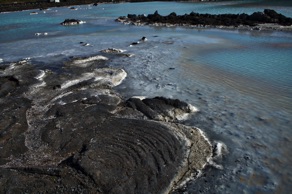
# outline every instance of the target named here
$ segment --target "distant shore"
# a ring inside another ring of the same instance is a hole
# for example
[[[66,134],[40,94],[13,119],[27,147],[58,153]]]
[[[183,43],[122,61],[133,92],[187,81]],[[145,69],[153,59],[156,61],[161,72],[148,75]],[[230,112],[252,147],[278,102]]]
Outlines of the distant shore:
[[[34,9],[46,9],[52,7],[59,7],[76,5],[91,4],[93,4],[97,2],[95,1],[90,0],[87,0],[83,1],[73,1],[56,3],[52,2],[28,2],[14,3],[10,3],[0,4],[0,13],[3,12],[7,12],[20,11]]]
[[[69,6],[82,5],[91,4],[96,5],[104,3],[114,3],[133,2],[145,2],[149,1],[150,2],[149,0],[144,0],[143,1],[135,0],[90,0],[74,1],[76,0],[66,1],[67,2],[62,1],[58,3],[52,2],[46,1],[48,2],[42,1],[44,2],[36,1],[32,1],[34,0],[28,1],[23,0],[21,1],[15,2],[11,0],[8,0],[4,3],[0,3],[0,13],[3,12],[7,12],[20,11],[34,9],[46,9],[52,7],[60,7]],[[190,2],[198,2],[201,0],[193,0]]]

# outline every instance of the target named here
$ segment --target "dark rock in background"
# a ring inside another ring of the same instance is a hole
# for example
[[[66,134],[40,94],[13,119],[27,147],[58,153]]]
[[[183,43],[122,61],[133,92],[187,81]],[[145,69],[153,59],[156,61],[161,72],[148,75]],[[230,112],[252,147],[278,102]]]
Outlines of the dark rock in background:
[[[265,9],[264,12],[256,12],[250,15],[244,14],[221,14],[217,15],[207,14],[201,14],[192,12],[189,14],[182,15],[178,15],[174,12],[166,16],[161,16],[157,11],[153,14],[149,14],[148,16],[142,15],[128,14],[128,17],[126,19],[123,15],[116,20],[118,21],[126,23],[132,22],[139,24],[143,23],[145,24],[162,23],[184,25],[201,25],[206,26],[204,25],[213,26],[237,26],[242,25],[255,26],[259,24],[274,23],[285,26],[289,26],[292,25],[292,18],[286,17],[284,15],[280,14],[273,10]]]

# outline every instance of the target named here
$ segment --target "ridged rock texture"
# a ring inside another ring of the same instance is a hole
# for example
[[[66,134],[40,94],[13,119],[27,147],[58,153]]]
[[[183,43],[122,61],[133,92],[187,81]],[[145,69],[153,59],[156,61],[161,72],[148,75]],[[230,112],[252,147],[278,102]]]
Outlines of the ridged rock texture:
[[[197,111],[194,107],[178,100],[163,98],[144,99],[132,98],[125,101],[112,88],[121,83],[126,76],[126,72],[121,69],[115,69],[107,67],[107,57],[96,56],[82,59],[75,59],[64,64],[63,68],[56,71],[41,69],[27,61],[8,64],[1,66],[0,113],[0,193],[169,193],[183,184],[185,180],[196,175],[206,164],[212,155],[212,146],[200,129],[179,124],[176,122]]]

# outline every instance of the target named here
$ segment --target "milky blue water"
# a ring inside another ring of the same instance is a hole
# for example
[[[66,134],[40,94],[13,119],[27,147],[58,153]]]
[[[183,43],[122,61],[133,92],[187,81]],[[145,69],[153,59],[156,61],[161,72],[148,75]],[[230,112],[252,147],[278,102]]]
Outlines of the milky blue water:
[[[29,57],[35,63],[46,68],[57,69],[62,67],[62,60],[66,60],[72,56],[87,56],[99,54],[101,49],[112,47],[128,50],[126,51],[136,55],[131,58],[116,58],[111,61],[110,66],[124,68],[128,74],[127,80],[116,89],[126,98],[134,95],[151,96],[163,96],[182,99],[196,106],[201,110],[201,114],[191,119],[186,124],[198,126],[204,130],[212,140],[220,140],[226,143],[230,149],[230,153],[223,162],[224,171],[211,170],[204,178],[199,179],[188,186],[189,191],[208,193],[215,191],[215,193],[284,193],[290,190],[292,184],[291,170],[292,114],[292,33],[278,32],[255,32],[231,30],[182,28],[177,27],[169,28],[141,26],[141,27],[124,25],[114,21],[117,17],[129,14],[150,14],[157,10],[160,14],[165,15],[175,12],[179,14],[194,12],[215,14],[226,13],[251,13],[268,8],[274,9],[284,15],[292,17],[292,7],[284,6],[241,6],[236,2],[229,2],[195,3],[163,2],[139,3],[101,4],[96,7],[90,5],[76,6],[77,10],[72,10],[67,7],[53,8],[44,11],[34,10],[0,14],[0,58],[5,62],[15,61]],[[87,23],[77,26],[61,26],[60,23],[68,18],[80,19]],[[148,41],[135,47],[128,47],[133,42],[139,40],[142,36],[146,36]],[[82,46],[79,42],[86,42],[92,46],[86,47]],[[45,33],[49,35],[36,36],[35,33]],[[37,11],[38,15],[29,15],[33,11]]]

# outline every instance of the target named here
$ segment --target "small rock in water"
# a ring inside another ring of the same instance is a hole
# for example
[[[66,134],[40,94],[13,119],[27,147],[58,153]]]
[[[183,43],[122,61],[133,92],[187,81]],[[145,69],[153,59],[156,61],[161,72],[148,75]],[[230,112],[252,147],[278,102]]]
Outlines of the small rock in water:
[[[76,19],[66,19],[61,23],[59,24],[66,26],[73,25],[77,25],[82,24],[87,22]]]
[[[147,38],[145,37],[143,37],[139,40],[142,41],[147,41]]]
[[[81,45],[84,46],[93,46],[88,43],[85,43]]]
[[[69,8],[72,10],[78,10],[78,8],[72,7]]]
[[[125,54],[126,57],[133,57],[135,55],[133,54]]]
[[[138,45],[140,42],[139,41],[131,43],[130,47],[131,46]]]

